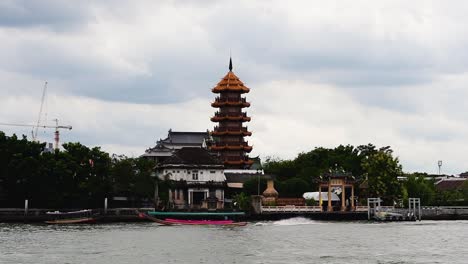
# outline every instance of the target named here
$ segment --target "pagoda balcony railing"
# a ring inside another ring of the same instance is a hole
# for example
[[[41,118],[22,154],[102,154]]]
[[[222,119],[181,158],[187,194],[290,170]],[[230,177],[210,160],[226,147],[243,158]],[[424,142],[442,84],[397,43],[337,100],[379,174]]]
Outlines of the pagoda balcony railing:
[[[243,112],[233,113],[221,113],[217,111],[216,113],[215,111],[215,116],[218,117],[247,117],[247,113]]]
[[[249,147],[248,142],[224,142],[222,143],[216,143],[215,147],[216,146],[222,147],[225,146],[240,146]]]
[[[230,127],[221,127],[215,126],[214,128],[214,132],[237,132],[241,131],[242,132],[248,132],[248,127],[236,127],[238,128]]]
[[[225,103],[226,102],[234,102],[247,103],[246,98],[224,98],[216,97],[215,100],[215,102]]]

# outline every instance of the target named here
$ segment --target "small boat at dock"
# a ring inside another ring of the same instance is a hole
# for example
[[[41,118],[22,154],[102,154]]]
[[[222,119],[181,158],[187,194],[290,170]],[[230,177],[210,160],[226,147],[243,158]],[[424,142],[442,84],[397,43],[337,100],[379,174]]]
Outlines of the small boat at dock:
[[[92,215],[92,210],[86,209],[88,210],[83,210],[67,212],[53,211],[45,213],[53,219],[51,220],[45,221],[45,223],[50,224],[85,224],[94,223],[96,222],[96,218]]]

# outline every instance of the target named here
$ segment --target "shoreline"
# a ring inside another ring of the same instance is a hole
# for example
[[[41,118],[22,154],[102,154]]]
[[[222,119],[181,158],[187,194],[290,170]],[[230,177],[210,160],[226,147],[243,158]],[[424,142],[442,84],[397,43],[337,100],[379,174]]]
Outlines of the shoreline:
[[[298,213],[275,213],[253,214],[248,214],[244,216],[235,217],[234,220],[251,221],[274,221],[298,217],[304,217],[312,220],[333,221],[368,221],[368,216],[367,212],[338,212],[320,212]],[[2,208],[0,211],[0,223],[42,223],[47,220],[51,217],[45,214],[52,209],[30,209],[26,211],[21,208]],[[139,218],[136,212],[140,211],[144,212],[153,211],[153,208],[113,208],[105,211],[102,209],[92,209],[97,216],[97,223],[132,222],[146,222],[147,220]],[[421,220],[468,220],[468,208],[453,208],[449,209],[441,208],[429,208],[427,209],[422,209],[422,216]]]

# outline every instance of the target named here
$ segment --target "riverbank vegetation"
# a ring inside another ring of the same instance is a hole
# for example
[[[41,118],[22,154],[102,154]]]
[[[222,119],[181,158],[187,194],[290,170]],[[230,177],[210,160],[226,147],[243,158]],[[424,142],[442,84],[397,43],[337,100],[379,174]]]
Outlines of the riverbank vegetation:
[[[22,207],[25,199],[29,199],[31,207],[42,208],[86,208],[103,207],[104,197],[128,197],[132,201],[150,200],[154,195],[154,179],[152,175],[154,168],[154,163],[146,159],[128,158],[124,156],[111,156],[98,147],[90,148],[78,143],[69,143],[63,144],[63,151],[43,152],[45,144],[26,140],[25,136],[19,138],[15,135],[8,137],[0,131],[0,207]]]
[[[317,148],[311,151],[299,154],[296,158],[289,160],[270,158],[266,159],[264,166],[265,173],[275,175],[275,186],[281,197],[301,197],[304,192],[318,191],[318,184],[322,179],[323,174],[331,171],[348,172],[352,174],[356,181],[356,190],[355,195],[359,197],[381,197],[386,204],[391,204],[395,201],[403,206],[407,203],[408,197],[420,197],[423,205],[468,205],[468,182],[462,189],[447,191],[437,191],[435,187],[435,180],[425,173],[404,173],[398,158],[394,154],[392,149],[388,146],[379,148],[371,144],[354,147],[350,145],[341,145],[335,148]],[[248,194],[257,194],[258,179],[252,179],[244,184],[244,191]],[[260,180],[260,189],[265,190],[266,180]],[[404,176],[407,180],[398,180],[398,176]],[[365,199],[361,199],[360,203],[365,205]]]

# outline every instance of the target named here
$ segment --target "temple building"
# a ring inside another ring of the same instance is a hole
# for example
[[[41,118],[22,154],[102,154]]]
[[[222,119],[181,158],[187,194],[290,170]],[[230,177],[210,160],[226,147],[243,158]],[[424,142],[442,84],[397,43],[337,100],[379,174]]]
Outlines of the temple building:
[[[251,119],[243,109],[251,106],[242,95],[250,91],[236,75],[232,72],[232,60],[230,60],[229,67],[229,71],[222,79],[212,90],[212,93],[219,94],[211,105],[215,108],[220,108],[210,120],[218,124],[211,133],[213,140],[213,144],[208,148],[213,152],[217,152],[222,160],[226,169],[248,169],[254,162],[246,155],[253,149],[244,138],[247,136],[251,136],[251,132],[249,132],[247,127],[242,125],[246,122],[249,122]]]
[[[221,161],[216,157],[209,153],[207,149],[196,147],[184,147],[174,152],[174,154],[157,166],[157,176],[162,180],[167,180],[171,182],[171,186],[169,190],[169,202],[171,208],[184,209],[222,209],[224,206],[224,192],[226,185],[226,179],[224,173],[224,167]]]
[[[211,141],[211,137],[209,131],[203,132],[181,132],[173,131],[170,129],[166,138],[165,139],[161,139],[156,142],[156,146],[148,149],[145,152],[141,157],[144,157],[153,160],[158,164],[159,164],[173,155],[175,151],[183,148],[188,147],[207,148],[207,144]]]

